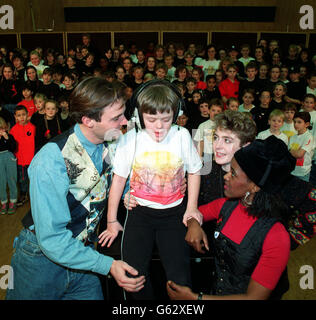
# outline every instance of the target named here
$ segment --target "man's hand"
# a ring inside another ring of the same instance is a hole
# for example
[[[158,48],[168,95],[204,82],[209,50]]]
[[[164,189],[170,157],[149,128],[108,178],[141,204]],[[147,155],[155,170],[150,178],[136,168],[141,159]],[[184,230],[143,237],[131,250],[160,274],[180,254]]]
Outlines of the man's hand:
[[[132,278],[127,276],[126,273],[127,272],[134,276],[138,276],[138,271],[136,270],[125,262],[120,260],[114,260],[111,267],[110,272],[116,281],[118,285],[128,292],[137,292],[141,290],[144,286],[145,278],[144,276],[140,276],[136,278]]]
[[[207,236],[204,231],[199,224],[193,217],[192,219],[188,220],[188,230],[185,239],[187,243],[191,246],[197,251],[204,254],[206,252],[201,248],[204,247],[209,251],[209,248]]]

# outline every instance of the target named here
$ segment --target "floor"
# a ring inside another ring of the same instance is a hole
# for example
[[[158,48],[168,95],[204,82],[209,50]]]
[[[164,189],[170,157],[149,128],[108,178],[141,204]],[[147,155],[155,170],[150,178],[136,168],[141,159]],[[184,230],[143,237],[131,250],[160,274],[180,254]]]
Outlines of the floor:
[[[313,238],[310,242],[292,252],[290,258],[288,265],[288,270],[290,282],[290,290],[283,296],[284,300],[316,300],[316,277],[313,276],[314,270],[316,273],[316,238]],[[2,266],[10,264],[11,257],[13,249],[12,246],[14,238],[18,235],[22,227],[21,220],[29,208],[29,203],[27,203],[22,207],[18,208],[16,214],[0,216],[0,285],[1,283],[1,279],[5,274],[1,269]],[[302,273],[300,273],[301,267],[306,266],[311,266],[309,273],[310,276],[309,281],[310,289],[301,289],[300,282],[306,283],[303,281],[306,277],[306,270]],[[5,299],[5,290],[0,288],[0,300]]]

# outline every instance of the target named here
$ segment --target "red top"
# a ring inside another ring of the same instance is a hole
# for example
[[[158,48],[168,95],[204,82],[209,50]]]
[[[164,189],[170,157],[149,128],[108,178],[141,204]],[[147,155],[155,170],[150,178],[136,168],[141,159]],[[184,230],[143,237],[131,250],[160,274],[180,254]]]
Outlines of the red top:
[[[20,165],[25,166],[30,164],[34,156],[35,148],[35,137],[36,129],[34,125],[30,122],[25,125],[15,124],[10,131],[10,134],[13,136],[17,143],[17,148],[15,154],[17,158],[17,164]]]
[[[238,99],[239,91],[239,82],[236,78],[234,82],[227,78],[225,80],[221,81],[218,87],[222,97],[224,96],[225,97],[228,99],[232,97],[234,97]]]
[[[290,253],[290,240],[289,235],[285,228],[281,223],[277,222],[272,227],[267,234],[263,244],[261,257],[260,257],[257,265],[252,273],[251,278],[258,283],[267,288],[273,290],[277,284],[281,275],[287,264]],[[221,233],[234,242],[240,244],[242,240],[257,219],[257,218],[248,215],[244,206],[239,203],[227,221],[222,230]],[[224,198],[220,198],[198,208],[203,215],[205,221],[216,219],[218,219],[220,211],[224,203],[228,199]]]
[[[195,88],[197,90],[203,90],[207,88],[207,86],[205,82],[203,81],[198,81]]]
[[[36,111],[36,107],[34,103],[34,102],[33,98],[32,100],[22,100],[22,101],[18,103],[18,105],[22,105],[26,107],[28,111],[28,116],[31,117]]]

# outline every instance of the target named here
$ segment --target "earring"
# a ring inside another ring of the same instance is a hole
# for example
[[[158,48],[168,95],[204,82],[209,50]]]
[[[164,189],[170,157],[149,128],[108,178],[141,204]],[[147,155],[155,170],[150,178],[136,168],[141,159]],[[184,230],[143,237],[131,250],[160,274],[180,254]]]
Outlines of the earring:
[[[248,199],[248,197],[252,194],[248,191],[247,191],[243,199],[242,200],[243,203],[247,206],[251,206],[252,204],[252,202],[249,202]]]

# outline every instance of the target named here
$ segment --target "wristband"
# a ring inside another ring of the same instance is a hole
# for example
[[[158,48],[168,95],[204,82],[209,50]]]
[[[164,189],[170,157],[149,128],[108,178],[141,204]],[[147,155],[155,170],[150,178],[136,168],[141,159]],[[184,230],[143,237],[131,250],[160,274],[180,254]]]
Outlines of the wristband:
[[[203,294],[203,292],[200,292],[198,295],[197,300],[202,300]]]

